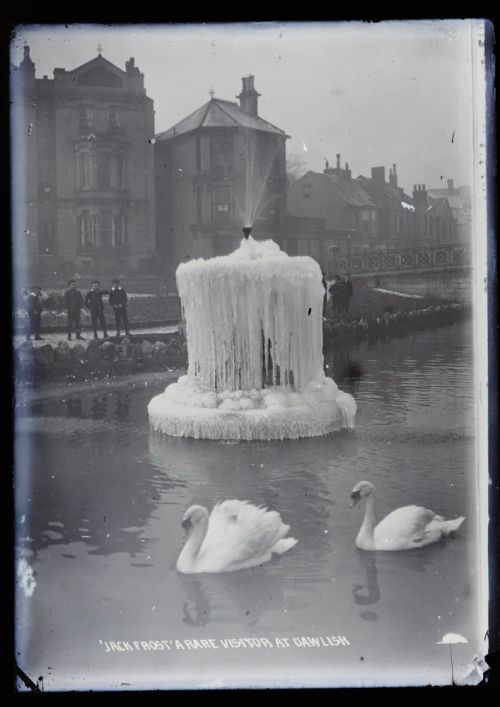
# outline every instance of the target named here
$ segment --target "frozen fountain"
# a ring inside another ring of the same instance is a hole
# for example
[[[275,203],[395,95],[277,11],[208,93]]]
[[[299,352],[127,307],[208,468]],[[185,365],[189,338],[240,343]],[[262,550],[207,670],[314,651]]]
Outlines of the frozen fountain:
[[[324,374],[322,316],[324,293],[319,265],[309,256],[290,257],[272,241],[254,241],[247,226],[240,247],[231,254],[205,260],[199,259],[180,264],[176,273],[178,289],[185,315],[188,353],[188,371],[162,393],[151,400],[148,407],[150,423],[154,430],[173,436],[210,439],[267,440],[318,436],[354,426],[356,404],[352,396],[339,390],[335,382]]]

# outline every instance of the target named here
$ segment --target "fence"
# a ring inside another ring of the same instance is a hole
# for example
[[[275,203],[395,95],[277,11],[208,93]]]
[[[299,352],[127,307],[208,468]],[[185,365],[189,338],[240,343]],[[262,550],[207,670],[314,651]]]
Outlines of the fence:
[[[413,248],[373,251],[343,255],[331,253],[330,262],[332,274],[367,275],[394,272],[413,272],[459,268],[471,266],[470,246],[462,244],[448,244],[437,246],[422,246]]]

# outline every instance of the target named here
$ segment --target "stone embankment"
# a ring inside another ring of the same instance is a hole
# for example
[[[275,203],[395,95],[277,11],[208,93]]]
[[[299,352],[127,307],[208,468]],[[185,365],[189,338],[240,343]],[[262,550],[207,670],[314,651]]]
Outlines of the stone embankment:
[[[112,341],[91,339],[88,343],[60,341],[56,344],[35,345],[30,341],[25,341],[14,349],[14,362],[16,375],[19,379],[29,381],[48,378],[82,380],[146,370],[161,370],[187,360],[187,353],[185,341],[179,334],[173,334],[165,341],[144,339],[140,341],[134,341],[126,337]]]
[[[390,336],[399,336],[421,329],[446,325],[463,319],[471,313],[471,306],[464,303],[443,303],[439,304],[433,304],[424,308],[392,311],[387,311],[377,316],[355,319],[326,320],[324,324],[324,348],[326,352],[331,346],[347,345],[351,342],[365,339],[372,341]]]
[[[154,334],[147,339],[138,340],[134,337],[109,340],[62,341],[44,344],[27,341],[14,348],[14,359],[16,375],[19,380],[29,382],[40,380],[58,380],[83,381],[145,371],[166,370],[170,368],[185,368],[187,364],[187,349],[182,326],[179,333],[164,335]],[[377,316],[334,320],[328,318],[324,324],[324,350],[326,354],[335,348],[363,340],[371,342],[388,337],[404,335],[421,329],[447,325],[462,320],[471,313],[471,307],[463,303],[440,303],[417,309],[387,311]]]

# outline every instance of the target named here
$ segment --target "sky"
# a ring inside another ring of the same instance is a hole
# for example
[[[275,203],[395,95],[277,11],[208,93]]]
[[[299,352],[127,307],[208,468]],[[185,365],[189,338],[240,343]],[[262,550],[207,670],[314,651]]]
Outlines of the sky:
[[[456,184],[472,184],[473,111],[474,83],[471,20],[432,21],[303,23],[253,23],[226,25],[113,25],[26,26],[18,28],[11,44],[11,62],[20,64],[25,43],[29,44],[38,79],[47,74],[52,79],[54,68],[73,69],[97,56],[99,44],[104,57],[122,69],[131,55],[145,78],[146,93],[155,101],[155,133],[163,132],[208,101],[212,86],[217,97],[235,101],[241,89],[241,78],[253,73],[259,94],[259,115],[288,133],[287,154],[302,158],[305,168],[322,172],[327,158],[332,166],[340,152],[342,165],[347,161],[354,176],[369,175],[373,166],[397,167],[399,184],[410,194],[414,184],[424,184],[429,188],[446,187],[446,179],[454,179]]]

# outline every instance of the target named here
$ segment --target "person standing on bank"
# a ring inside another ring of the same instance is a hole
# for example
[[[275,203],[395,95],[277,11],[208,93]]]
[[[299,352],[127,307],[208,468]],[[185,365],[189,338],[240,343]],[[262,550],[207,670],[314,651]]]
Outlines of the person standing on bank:
[[[346,313],[348,312],[350,304],[350,302],[353,296],[353,286],[350,273],[347,273],[346,281],[345,288],[346,286],[345,295],[346,299],[345,306]]]
[[[40,287],[36,286],[33,286],[30,291],[26,299],[26,308],[29,318],[29,327],[26,340],[31,340],[31,335],[34,335],[35,340],[41,340],[44,338],[40,336],[42,307],[41,296],[42,292]]]
[[[85,338],[81,336],[81,329],[80,316],[84,301],[81,292],[77,289],[75,280],[71,280],[67,283],[69,289],[65,292],[64,297],[65,305],[67,309],[67,337],[70,341],[72,337],[72,331],[74,330],[76,335],[75,339],[82,340]]]
[[[116,279],[112,281],[112,288],[109,297],[109,303],[112,307],[114,311],[116,330],[116,336],[120,336],[121,323],[123,327],[127,336],[130,336],[127,312],[126,306],[128,298],[125,290],[120,284],[120,280]]]
[[[86,295],[84,302],[85,306],[90,310],[91,317],[94,334],[94,339],[99,339],[97,329],[98,325],[102,328],[104,339],[108,338],[104,313],[104,307],[103,296],[110,295],[109,291],[100,289],[100,282],[96,280],[92,282],[92,288]]]

